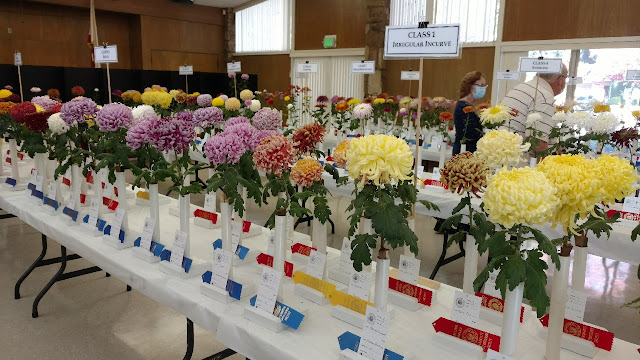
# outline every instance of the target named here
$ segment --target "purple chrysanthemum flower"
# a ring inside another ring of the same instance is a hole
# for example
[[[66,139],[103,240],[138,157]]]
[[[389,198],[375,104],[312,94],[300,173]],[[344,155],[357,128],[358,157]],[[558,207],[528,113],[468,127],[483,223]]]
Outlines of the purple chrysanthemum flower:
[[[279,129],[282,125],[282,119],[280,111],[276,109],[268,108],[262,108],[254,115],[253,120],[254,126],[259,130],[275,130]]]
[[[245,151],[245,147],[241,138],[235,134],[231,133],[224,133],[224,132],[213,136],[208,139],[204,147],[204,152],[213,165],[216,165],[226,163],[237,163],[242,155]]]
[[[62,118],[69,127],[76,122],[79,123],[85,123],[87,118],[95,116],[98,110],[96,103],[92,100],[88,98],[84,97],[80,97],[63,104],[60,113]]]
[[[133,150],[137,150],[144,144],[148,142],[151,130],[151,129],[159,120],[158,116],[154,114],[145,114],[133,125],[129,128],[126,136],[126,140],[127,146]]]
[[[150,130],[149,143],[157,149],[163,152],[173,151],[179,153],[186,149],[195,137],[195,133],[193,125],[191,121],[188,122],[177,117],[166,117],[155,122]]]
[[[229,79],[230,77],[231,79],[236,77],[236,73],[234,72],[229,72],[228,75]]]
[[[329,101],[329,98],[327,96],[321,95],[320,97],[319,95],[316,101],[318,103],[325,103]]]
[[[225,128],[230,127],[237,124],[244,123],[250,123],[248,119],[245,117],[240,116],[238,117],[233,117],[228,119],[225,123]]]
[[[175,115],[177,116],[176,117],[182,121],[189,122],[194,122],[193,116],[193,112],[189,110],[184,110]]]
[[[227,95],[223,94],[219,95],[219,96],[222,100],[226,102],[226,101],[229,99]]]
[[[244,101],[245,106],[247,106],[247,107],[251,105],[252,101],[249,99]]]
[[[249,79],[249,75],[247,74],[242,74],[241,77],[243,80],[247,80]]]
[[[336,95],[335,95],[330,99],[332,100],[330,100],[332,104],[336,104],[340,101],[340,97]]]
[[[198,96],[197,97],[197,102],[198,106],[203,107],[211,107],[212,105],[212,96],[209,94],[202,94]]]
[[[14,88],[10,85],[6,85],[4,88],[7,90],[12,91],[13,89]]]
[[[247,150],[253,151],[257,145],[257,143],[253,144],[253,141],[254,135],[257,131],[251,124],[247,123],[242,123],[224,128],[224,133],[228,134],[232,134],[237,136],[241,139],[244,146]]]
[[[105,105],[97,112],[96,121],[101,132],[116,132],[120,127],[129,128],[133,121],[133,115],[131,109],[125,105],[120,103],[113,103]]]
[[[204,107],[194,111],[193,116],[193,120],[195,125],[203,128],[207,128],[213,124],[219,123],[223,121],[223,112],[220,108],[214,107]]]
[[[31,102],[40,106],[45,110],[43,111],[51,111],[53,107],[54,107],[60,104],[60,102],[56,100],[52,99],[47,95],[43,95],[45,96],[37,96],[32,98]]]

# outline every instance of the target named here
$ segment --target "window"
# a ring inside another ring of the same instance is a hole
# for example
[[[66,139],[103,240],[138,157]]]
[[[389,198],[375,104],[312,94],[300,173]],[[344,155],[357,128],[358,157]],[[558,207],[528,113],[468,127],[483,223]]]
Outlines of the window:
[[[291,42],[291,0],[268,0],[235,13],[236,45],[236,53],[243,53],[281,51],[289,51]]]
[[[409,25],[416,25],[424,18],[427,11],[426,18],[432,19],[434,24],[452,24],[457,23],[461,24],[460,43],[483,43],[496,41],[499,6],[500,0],[391,0],[390,13],[390,26]]]

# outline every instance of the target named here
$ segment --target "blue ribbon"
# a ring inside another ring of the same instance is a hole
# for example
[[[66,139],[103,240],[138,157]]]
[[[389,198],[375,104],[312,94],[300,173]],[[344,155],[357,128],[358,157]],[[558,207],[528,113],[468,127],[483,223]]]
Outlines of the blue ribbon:
[[[63,214],[64,214],[68,216],[73,220],[71,221],[77,222],[78,213],[79,212],[67,207],[64,207],[63,210]]]
[[[184,272],[189,273],[190,268],[192,264],[192,259],[183,256],[181,267],[186,271]],[[171,254],[171,250],[165,249],[161,251],[160,256],[161,260],[166,261],[170,261]]]
[[[165,246],[161,244],[154,241],[151,241],[150,252],[152,252],[154,256],[159,257],[160,257],[161,254]],[[134,242],[134,246],[136,247],[140,247],[141,239],[141,237],[138,237]]]
[[[272,314],[279,318],[280,318],[282,323],[295,330],[297,330],[301,323],[304,318],[303,314],[288,306],[282,303],[276,301],[276,305]],[[250,304],[255,307],[255,303],[257,298],[257,295],[250,299]]]
[[[97,223],[96,226],[99,231],[103,232],[106,224],[106,221],[101,219],[97,219]],[[88,213],[83,219],[84,224],[85,223],[88,223],[89,217]]]
[[[229,296],[235,299],[239,300],[241,299],[242,285],[228,278],[226,286],[226,290],[229,294]],[[211,284],[212,271],[206,271],[202,276],[203,282]]]
[[[35,184],[31,183],[28,183],[27,188],[28,190],[32,190],[36,189],[36,188]]]
[[[247,255],[248,254],[250,249],[239,244],[236,250],[236,255],[242,260],[244,260]],[[213,242],[213,249],[216,250],[220,248],[222,248],[222,240],[218,239]]]
[[[360,341],[360,337],[348,331],[339,336],[338,339],[339,345],[341,350],[349,349],[357,353],[359,346]],[[402,360],[405,358],[398,354],[387,349],[385,349],[383,356],[383,360]]]
[[[31,196],[35,196],[37,198],[42,200],[44,197],[43,193],[44,192],[33,189],[35,190],[32,190]]]
[[[125,238],[125,234],[124,230],[121,229],[120,232],[118,239],[119,239],[121,243],[124,243]],[[107,225],[104,229],[104,234],[106,235],[110,235],[111,233],[111,225]]]
[[[59,207],[59,205],[57,201],[48,197],[44,196],[44,204],[49,206],[53,208],[53,209],[57,211]]]
[[[8,177],[7,179],[6,177],[5,183],[10,185],[14,187],[15,187],[17,183],[16,179],[15,179]],[[35,185],[34,188],[35,190]]]

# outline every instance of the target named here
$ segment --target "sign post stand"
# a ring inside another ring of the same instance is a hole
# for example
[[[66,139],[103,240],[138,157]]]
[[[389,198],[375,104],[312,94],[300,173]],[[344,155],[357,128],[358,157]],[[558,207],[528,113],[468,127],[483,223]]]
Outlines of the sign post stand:
[[[241,62],[231,61],[233,62],[227,63],[227,72],[230,73],[236,73],[236,76],[233,77],[234,85],[234,91],[236,99],[238,97],[237,92],[237,81],[236,79],[237,73],[241,72]]]
[[[94,53],[95,63],[105,63],[106,65],[107,82],[108,94],[109,103],[112,103],[111,78],[110,80],[110,68],[109,63],[118,63],[117,45],[108,45],[108,43],[104,43],[103,46],[99,46],[94,48]]]
[[[20,96],[21,102],[24,102],[23,93],[23,88],[21,74],[21,73],[22,60],[21,53],[17,51],[15,52],[14,53],[14,65],[18,67],[17,68],[19,80]]]
[[[193,67],[194,66],[190,65],[179,66],[179,75],[184,75],[185,77],[185,91],[188,95],[189,92],[188,87],[188,77],[189,75],[193,75]]]

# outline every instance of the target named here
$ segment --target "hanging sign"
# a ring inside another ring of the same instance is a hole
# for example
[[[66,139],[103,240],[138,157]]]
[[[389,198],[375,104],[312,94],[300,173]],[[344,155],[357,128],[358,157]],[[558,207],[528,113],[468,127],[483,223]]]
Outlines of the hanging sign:
[[[318,63],[300,63],[302,64],[297,64],[297,72],[300,73],[317,73],[318,71]]]
[[[561,73],[562,65],[562,59],[558,58],[549,59],[541,58],[529,58],[521,57],[519,64],[519,71],[522,72],[550,73]]]
[[[627,70],[626,76],[626,80],[640,80],[640,70]]]
[[[430,25],[425,28],[398,26],[387,26],[385,36],[384,58],[455,58],[460,57],[460,49],[459,36],[460,24],[447,24],[445,25]]]
[[[419,80],[419,72],[417,71],[402,71],[401,74],[401,80]]]
[[[353,61],[352,64],[352,73],[357,74],[374,74],[375,70],[375,61]]]
[[[21,66],[23,65],[22,60],[21,54],[20,52],[16,52],[15,54],[14,52],[14,65],[17,66]]]
[[[179,66],[179,75],[193,75],[193,66],[191,65],[186,66],[186,65],[184,66]]]
[[[241,72],[241,62],[230,62],[232,63],[227,63],[227,71],[228,73],[233,72]]]
[[[497,73],[496,71],[496,80],[519,80],[519,76],[520,76],[519,72],[502,71],[498,71]]]
[[[571,78],[567,78],[566,83],[568,85],[578,85],[583,83],[583,78],[581,77],[569,77]]]
[[[95,63],[118,63],[118,58],[117,45],[110,45],[108,46],[99,46],[94,48],[94,53]]]

